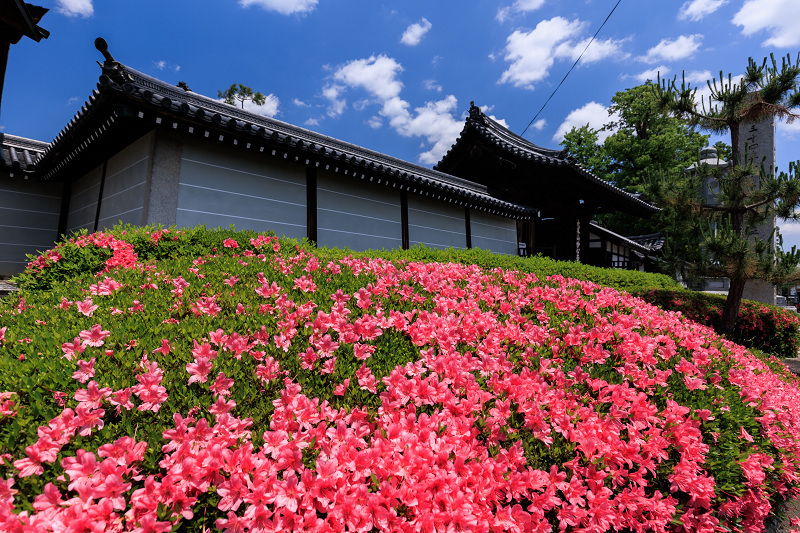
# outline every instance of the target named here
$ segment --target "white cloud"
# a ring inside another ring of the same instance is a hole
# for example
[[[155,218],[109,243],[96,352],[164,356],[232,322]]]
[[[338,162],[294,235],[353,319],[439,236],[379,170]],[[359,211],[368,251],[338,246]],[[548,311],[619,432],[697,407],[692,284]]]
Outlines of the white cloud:
[[[345,87],[335,84],[330,84],[322,89],[322,96],[330,102],[327,110],[327,114],[332,117],[335,117],[341,115],[346,107],[346,100],[340,96],[345,89]]]
[[[278,114],[279,102],[279,98],[273,94],[265,95],[265,102],[263,105],[259,106],[249,100],[245,101],[243,109],[248,112],[274,118]]]
[[[789,123],[784,120],[780,121],[778,126],[777,131],[780,136],[788,138],[793,139],[800,137],[800,120],[795,119],[793,122]]]
[[[778,221],[780,234],[785,237],[788,236],[796,237],[800,237],[800,222],[795,222],[781,219],[783,220]],[[784,249],[786,249],[786,243],[784,243]]]
[[[685,73],[684,78],[686,82],[691,83],[697,85],[706,85],[706,82],[712,78],[713,76],[709,70],[705,70],[701,71],[690,71]]]
[[[646,70],[634,76],[639,82],[644,83],[648,80],[655,82],[658,80],[659,74],[662,80],[663,80],[670,71],[669,67],[662,65],[651,69]]]
[[[579,20],[569,21],[561,17],[556,17],[549,20],[542,20],[531,32],[514,31],[507,39],[504,59],[511,64],[501,75],[500,83],[511,83],[515,86],[532,89],[534,83],[540,81],[546,77],[554,62],[554,49],[560,44],[578,35],[584,29],[585,24]]]
[[[435,102],[428,102],[422,107],[414,108],[414,114],[409,113],[406,109],[396,108],[397,113],[390,117],[390,123],[397,132],[406,137],[423,137],[432,145],[430,149],[420,154],[418,158],[422,164],[436,164],[455,141],[463,128],[463,122],[454,118],[453,113],[457,111],[457,100],[454,95],[449,95],[443,99]]]
[[[404,32],[401,38],[401,43],[411,46],[417,46],[432,27],[432,25],[426,18],[422,18],[419,22],[411,24]]]
[[[512,12],[521,13],[529,12],[537,9],[545,3],[545,0],[518,0],[511,6],[504,7],[498,10],[496,17],[497,20],[502,23],[509,17]]]
[[[92,0],[57,0],[56,6],[57,11],[68,16],[74,16],[89,17],[93,15],[93,7]]]
[[[308,107],[311,105],[297,98],[294,98],[292,101],[293,104],[298,107]]]
[[[313,11],[319,0],[240,0],[240,5],[247,7],[254,5],[261,7],[269,11],[275,11],[281,14],[287,15],[292,14],[304,14]]]
[[[742,27],[742,33],[747,36],[763,31],[768,31],[769,38],[761,44],[766,47],[792,47],[800,45],[800,31],[798,31],[798,20],[800,20],[800,3],[795,0],[746,0],[741,8],[735,15],[731,22]]]
[[[614,57],[624,59],[630,55],[623,52],[621,46],[623,41],[610,39],[604,40],[594,40],[592,43],[591,38],[587,38],[574,43],[570,42],[562,43],[555,49],[556,58],[565,58],[575,61],[580,57],[583,64],[596,62],[609,57]]]
[[[367,92],[374,104],[380,105],[379,116],[373,116],[366,122],[373,128],[382,126],[384,119],[388,120],[389,125],[399,134],[406,137],[422,137],[430,148],[417,157],[422,164],[433,164],[438,162],[458,136],[463,126],[461,119],[457,119],[453,116],[457,109],[457,99],[450,94],[440,101],[427,102],[422,106],[410,110],[411,105],[400,97],[403,85],[397,77],[403,70],[402,66],[392,58],[382,55],[350,61],[337,69],[332,76],[335,81],[323,89],[323,93],[331,102],[331,107],[340,106],[339,115],[344,108],[344,92],[349,89],[361,89]]]
[[[592,128],[598,130],[603,127],[606,123],[618,120],[618,116],[608,114],[608,108],[596,102],[592,101],[577,109],[570,112],[559,127],[553,137],[554,141],[560,143],[568,132],[574,127],[579,128],[588,124]],[[598,136],[601,143],[609,136],[615,132],[605,130],[599,131]]]
[[[655,63],[659,61],[674,61],[686,58],[694,54],[700,48],[703,35],[697,34],[691,35],[682,35],[673,40],[667,39],[663,39],[655,46],[649,49],[646,55],[640,58],[643,61],[650,63]]]
[[[538,131],[542,131],[546,125],[547,123],[546,119],[540,119],[532,124],[531,127],[536,130]]]
[[[243,105],[238,101],[235,107],[251,113],[269,117],[273,117],[278,114],[279,102],[279,98],[273,94],[265,95],[265,103],[260,106],[255,104],[250,100],[245,101]],[[217,101],[222,102],[222,99],[217,99]]]
[[[67,105],[71,105],[70,106],[80,101],[80,98],[76,96],[72,96],[74,97],[70,97],[67,102]]]
[[[160,70],[163,70],[166,66],[166,62],[165,60],[162,60],[155,62],[155,67]]]
[[[423,82],[423,86],[426,90],[430,90],[438,92],[442,92],[443,88],[441,85],[436,82],[436,80],[424,80]]]
[[[679,13],[678,18],[682,20],[700,21],[706,16],[712,14],[729,0],[691,0],[684,3],[681,8]]]
[[[319,126],[320,122],[317,118],[310,118],[306,120],[304,124],[307,126]]]
[[[381,100],[387,100],[400,94],[403,84],[395,77],[403,70],[401,65],[395,60],[384,55],[370,57],[366,59],[353,60],[338,69],[334,75],[334,79],[350,87],[361,87]]]
[[[588,39],[576,40],[585,29],[587,24],[577,19],[570,22],[560,16],[547,20],[542,20],[531,32],[514,31],[507,39],[504,59],[511,64],[501,75],[499,83],[511,83],[515,86],[530,89],[534,89],[534,84],[546,78],[556,59],[567,59],[576,60],[584,50],[589,41]],[[594,41],[583,56],[584,63],[594,62],[610,57],[626,57],[621,48],[622,41],[609,40],[603,41]]]

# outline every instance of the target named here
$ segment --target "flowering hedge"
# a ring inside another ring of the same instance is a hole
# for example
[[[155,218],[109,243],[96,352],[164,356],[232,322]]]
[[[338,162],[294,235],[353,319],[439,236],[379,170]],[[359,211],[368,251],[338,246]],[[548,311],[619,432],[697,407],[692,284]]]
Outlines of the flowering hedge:
[[[795,313],[778,307],[747,300],[743,300],[738,314],[736,329],[732,340],[747,347],[757,349],[781,357],[796,357],[800,346],[800,317]],[[640,289],[631,291],[635,295],[666,310],[680,312],[689,319],[711,327],[718,331],[721,327],[721,319],[726,297],[693,291],[661,289]]]
[[[0,303],[0,530],[5,531],[224,531],[683,531],[759,531],[775,503],[799,494],[800,425],[798,380],[777,361],[766,363],[701,326],[617,290],[556,275],[540,281],[534,274],[455,263],[431,263],[346,256],[328,260],[290,241],[267,236],[227,236],[219,247],[191,257],[173,257],[147,263],[125,244],[142,236],[116,237],[86,235],[85,246],[110,249],[96,273],[52,284],[52,290],[24,291]],[[46,269],[62,260],[51,257],[40,267]]]

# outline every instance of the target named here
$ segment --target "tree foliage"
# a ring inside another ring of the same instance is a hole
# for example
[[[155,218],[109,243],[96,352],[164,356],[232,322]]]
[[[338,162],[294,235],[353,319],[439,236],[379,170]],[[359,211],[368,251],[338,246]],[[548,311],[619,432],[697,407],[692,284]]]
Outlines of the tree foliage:
[[[266,96],[259,92],[254,92],[253,89],[242,84],[233,84],[226,90],[222,91],[218,91],[218,97],[223,99],[224,102],[231,105],[237,105],[237,101],[241,103],[241,107],[244,108],[245,101],[251,101],[255,104],[260,106],[266,104]]]
[[[580,128],[574,128],[567,133],[562,143],[568,155],[597,176],[631,193],[645,194],[645,200],[654,201],[646,196],[650,177],[661,171],[675,176],[697,159],[698,153],[706,144],[708,137],[699,133],[684,121],[661,112],[655,92],[655,83],[648,83],[615,93],[609,108],[609,121],[599,130],[595,130],[587,125]],[[610,230],[626,235],[656,233],[665,227],[664,217],[671,214],[656,215],[647,220],[621,213],[598,215],[599,222]],[[613,131],[602,143],[598,142],[602,131]]]
[[[727,277],[731,281],[723,317],[723,331],[730,336],[733,332],[745,284],[748,280],[759,279],[778,284],[795,272],[800,256],[794,247],[787,252],[771,243],[775,238],[774,232],[766,238],[757,234],[759,226],[776,216],[797,220],[796,208],[800,199],[800,162],[790,165],[789,172],[776,174],[775,169],[765,168],[760,161],[754,161],[740,141],[741,126],[769,119],[795,119],[799,115],[794,111],[800,104],[798,81],[800,77],[800,55],[795,63],[787,56],[779,67],[774,58],[766,59],[759,65],[751,58],[742,78],[737,80],[730,75],[709,80],[710,98],[698,104],[696,100],[697,89],[684,81],[678,86],[676,79],[660,82],[653,91],[661,110],[692,125],[716,134],[729,133],[731,137],[729,166],[724,173],[701,167],[698,172],[678,178],[666,177],[654,182],[652,191],[663,206],[685,225],[688,219],[697,220],[697,228],[703,236],[703,246],[685,250],[687,263],[697,273]],[[705,200],[702,194],[705,178],[710,175],[716,180],[719,189],[713,202]]]

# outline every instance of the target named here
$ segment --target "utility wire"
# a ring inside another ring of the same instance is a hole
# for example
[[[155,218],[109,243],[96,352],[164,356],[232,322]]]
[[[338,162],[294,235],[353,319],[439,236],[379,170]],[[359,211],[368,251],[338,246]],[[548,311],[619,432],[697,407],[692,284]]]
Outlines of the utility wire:
[[[595,39],[606,23],[614,12],[622,0],[618,0],[606,18],[577,59],[547,100],[519,136],[523,136],[528,129],[535,121],[558,90],[575,67],[578,63],[586,51]]]

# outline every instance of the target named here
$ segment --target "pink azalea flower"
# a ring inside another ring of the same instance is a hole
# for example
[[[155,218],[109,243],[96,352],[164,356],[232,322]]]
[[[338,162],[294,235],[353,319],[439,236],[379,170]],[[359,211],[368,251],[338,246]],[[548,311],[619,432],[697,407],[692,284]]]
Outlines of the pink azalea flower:
[[[365,365],[367,364],[363,364],[356,372],[356,376],[358,380],[359,385],[362,390],[367,390],[377,395],[376,380],[372,373],[370,368]]]
[[[209,359],[201,356],[195,358],[194,362],[186,364],[186,369],[190,376],[187,384],[190,385],[195,382],[205,383],[213,366]]]
[[[97,358],[92,358],[90,361],[78,360],[77,363],[79,370],[73,373],[72,378],[82,383],[86,383],[86,382],[94,377],[95,373],[94,369],[95,359]]]
[[[88,298],[83,301],[76,302],[76,304],[78,311],[86,316],[92,316],[93,312],[100,306],[93,304],[92,298]]]
[[[153,350],[152,352],[155,353],[160,353],[165,356],[169,354],[172,350],[173,349],[169,344],[168,340],[166,339],[162,339],[161,343],[161,347]]]
[[[230,390],[235,380],[226,377],[224,373],[220,372],[217,377],[215,381],[210,388],[212,392],[221,396],[225,396],[230,394]]]
[[[91,326],[91,330],[82,330],[79,335],[86,345],[94,347],[98,347],[104,345],[104,340],[110,335],[110,331],[103,330],[99,324]]]
[[[344,396],[346,392],[346,390],[349,386],[350,380],[349,378],[346,378],[343,382],[337,385],[334,391],[334,395],[339,396]]]

